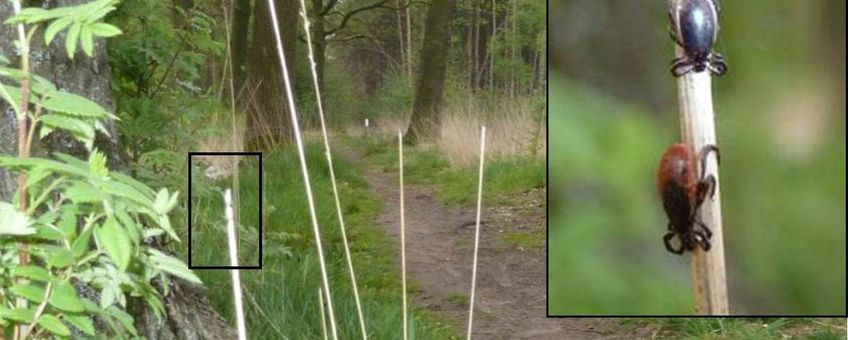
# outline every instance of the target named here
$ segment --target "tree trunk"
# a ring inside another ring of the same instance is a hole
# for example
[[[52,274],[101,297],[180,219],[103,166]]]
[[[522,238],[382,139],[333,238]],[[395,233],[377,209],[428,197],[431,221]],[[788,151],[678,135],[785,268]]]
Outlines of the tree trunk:
[[[250,0],[235,0],[233,3],[233,15],[231,27],[230,48],[232,61],[233,79],[237,100],[241,99],[247,79],[247,59],[249,36],[249,24],[251,13],[251,5]]]
[[[515,17],[517,8],[516,5],[517,4],[516,0],[512,0],[512,8],[510,12],[509,10],[508,16],[511,23],[511,40],[510,44],[511,52],[510,80],[510,94],[511,98],[515,98],[517,93],[516,82],[516,71],[517,63],[516,56],[517,31],[516,19]]]
[[[489,90],[492,91],[494,90],[494,77],[495,53],[495,46],[497,27],[497,22],[496,15],[497,9],[496,5],[495,0],[492,0],[491,17],[491,22],[492,28],[489,45],[489,54],[490,58],[488,77],[489,75]]]
[[[400,10],[396,11],[397,23],[397,28],[399,48],[399,55],[400,65],[403,70],[405,76],[406,75],[405,70],[406,56],[404,38],[404,28],[402,12]],[[400,0],[395,0],[396,7],[400,8]]]
[[[421,62],[412,113],[406,138],[411,143],[434,141],[439,137],[440,129],[440,111],[443,99],[443,90],[447,64],[448,49],[451,35],[450,31],[454,0],[432,0],[428,10],[423,47],[420,54]]]
[[[179,339],[234,338],[235,334],[224,320],[215,312],[202,289],[175,279],[170,294],[162,298],[168,313],[163,325],[157,322],[152,312],[143,301],[130,300],[139,335],[148,339]],[[95,39],[94,58],[88,58],[80,50],[72,61],[66,56],[63,33],[46,49],[39,30],[33,40],[32,54],[39,56],[31,59],[33,72],[47,78],[64,90],[83,96],[96,102],[109,112],[114,112],[115,107],[110,88],[111,76],[104,39]],[[54,132],[39,143],[34,143],[34,155],[44,157],[53,152],[62,152],[84,157],[87,153],[81,145],[67,135]],[[98,134],[95,146],[108,157],[110,167],[119,171],[127,168],[126,157],[120,146],[118,133],[114,122],[107,122],[106,127],[112,137]],[[14,156],[17,144],[16,137],[17,123],[10,107],[0,101],[0,152]],[[10,57],[15,56],[13,42],[18,38],[14,26],[0,24],[0,54]],[[17,184],[7,172],[0,168],[0,200],[10,200]],[[0,21],[8,18],[13,14],[11,2],[0,0]],[[50,3],[52,7],[56,7],[80,4],[88,0],[57,0]],[[84,290],[85,286],[77,289]]]
[[[412,40],[411,17],[411,0],[407,0],[406,3],[405,13],[406,23],[406,59],[405,61],[406,65],[407,77],[411,85],[413,80],[412,77]]]
[[[312,40],[316,75],[318,86],[321,91],[322,101],[323,100],[325,85],[324,80],[325,71],[326,49],[327,44],[324,21],[324,17],[316,17],[310,22],[312,30]],[[313,9],[314,13],[319,14],[323,9],[323,0],[313,0]],[[318,120],[318,115],[314,113],[312,122],[317,126]],[[327,111],[323,113],[327,116]]]
[[[475,91],[478,85],[478,81],[479,77],[478,73],[479,55],[479,21],[480,7],[476,0],[472,0],[471,28],[471,49],[470,78],[469,80],[470,84],[470,90]]]
[[[473,73],[474,63],[473,58],[474,53],[473,38],[473,31],[474,19],[473,15],[474,7],[474,1],[472,0],[469,3],[467,18],[466,33],[465,31],[466,39],[465,41],[466,45],[466,61],[465,68],[466,74],[468,78],[467,80],[470,88],[473,81]]]
[[[259,0],[255,5],[252,38],[252,43],[249,49],[249,74],[250,113],[248,139],[250,145],[257,142],[272,143],[287,143],[292,139],[291,125],[288,114],[277,50],[275,37],[271,23],[269,8],[266,1]],[[286,62],[289,72],[290,80],[294,87],[294,65],[295,43],[297,39],[297,8],[295,0],[275,0]]]

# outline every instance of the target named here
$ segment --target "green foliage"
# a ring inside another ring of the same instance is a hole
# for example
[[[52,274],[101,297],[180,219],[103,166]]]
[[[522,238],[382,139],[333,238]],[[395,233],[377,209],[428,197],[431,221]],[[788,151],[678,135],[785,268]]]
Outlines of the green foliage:
[[[376,122],[383,117],[390,120],[397,120],[404,119],[410,114],[414,98],[414,88],[410,79],[401,71],[397,70],[388,74],[384,82],[374,95],[369,98],[371,103],[367,106],[378,110],[368,110],[365,114],[372,122]]]
[[[14,276],[45,282],[34,286],[30,284],[14,286],[4,294],[6,304],[14,301],[14,296],[24,297],[35,303],[49,302],[45,314],[55,309],[56,314],[92,312],[83,308],[83,304],[70,284],[71,277],[99,290],[101,297],[99,311],[108,312],[108,308],[116,303],[125,308],[127,294],[150,300],[159,314],[163,313],[156,291],[151,282],[154,278],[167,282],[168,274],[199,283],[199,279],[190,272],[180,260],[157,251],[146,245],[151,237],[162,234],[176,236],[170,226],[168,214],[176,203],[177,196],[164,189],[157,192],[126,176],[109,173],[95,150],[87,163],[67,155],[56,154],[61,161],[31,158],[0,157],[0,166],[12,171],[25,171],[30,177],[27,188],[30,198],[27,213],[16,211],[16,216],[33,216],[28,224],[35,232],[28,235],[10,234],[0,242],[0,255],[4,260],[1,281],[15,282]],[[27,243],[27,251],[33,262],[45,267],[21,266],[11,254],[17,254],[19,240]],[[3,209],[10,209],[9,203],[2,202]],[[43,327],[53,330],[50,321]],[[161,197],[168,197],[163,204]],[[51,197],[60,197],[55,202]]]
[[[0,234],[11,235],[29,235],[35,233],[35,229],[31,227],[32,222],[27,215],[19,211],[12,205],[6,202],[0,202]]]
[[[6,327],[24,323],[31,326],[24,337],[45,331],[59,337],[71,336],[69,325],[88,335],[94,335],[92,315],[96,315],[111,328],[115,335],[136,334],[131,317],[123,311],[128,295],[145,300],[160,318],[164,312],[154,280],[167,287],[171,275],[200,284],[200,280],[179,260],[154,249],[149,245],[153,237],[165,234],[171,239],[179,240],[170,223],[169,213],[177,205],[178,195],[165,189],[157,191],[125,175],[111,172],[106,166],[106,156],[93,148],[95,130],[107,133],[104,127],[105,120],[116,118],[96,103],[78,95],[62,91],[44,78],[3,66],[0,70],[0,95],[18,114],[26,114],[31,121],[30,139],[36,132],[41,138],[58,129],[67,132],[90,150],[87,161],[56,152],[53,159],[0,156],[0,168],[26,175],[26,196],[15,196],[12,202],[0,202],[0,295],[0,325]],[[74,53],[78,38],[85,53],[91,55],[94,37],[110,36],[121,32],[112,26],[96,22],[114,9],[113,2],[101,0],[82,5],[46,10],[35,8],[26,9],[6,23],[42,24],[53,20],[44,36],[49,42],[57,32],[70,25],[66,44],[70,57]],[[100,298],[97,305],[74,289],[81,284],[95,289]],[[24,79],[29,79],[29,112],[22,112]],[[31,139],[17,141],[30,149]],[[26,211],[19,210],[19,201],[25,199]],[[29,300],[29,306],[17,303],[19,299]]]
[[[42,77],[34,76],[28,101],[37,107],[31,115],[33,125],[41,124],[40,137],[42,138],[58,129],[64,130],[80,141],[90,150],[92,149],[96,130],[108,135],[108,131],[104,127],[105,120],[117,118],[90,100],[72,93],[59,90],[55,85]],[[11,105],[18,114],[22,108],[22,93],[20,87],[20,81],[24,76],[21,71],[10,67],[0,66],[0,93],[5,101]],[[47,109],[47,113],[42,115],[42,109]],[[3,84],[7,81],[16,85]]]
[[[197,8],[187,12],[179,12],[184,18],[185,26],[174,30],[170,5],[165,2],[153,0],[140,0],[126,3],[120,7],[110,19],[121,23],[125,37],[109,45],[110,62],[113,73],[113,88],[120,94],[132,94],[139,96],[155,97],[161,91],[172,91],[176,93],[190,93],[196,95],[202,93],[197,83],[201,70],[208,57],[219,56],[223,53],[224,47],[220,40],[215,39],[214,28],[217,23],[215,19]],[[137,13],[146,13],[142,17]]]
[[[321,88],[326,118],[331,127],[342,127],[351,122],[360,126],[363,118],[362,113],[368,103],[362,99],[364,95],[363,91],[356,86],[356,79],[343,69],[344,66],[334,63],[330,63],[325,66],[325,88]],[[306,109],[305,105],[314,105],[314,90],[310,88],[307,93],[311,96],[306,100],[302,100],[298,102]],[[305,110],[301,112],[309,112],[311,111]]]
[[[5,21],[6,24],[23,24],[30,25],[50,22],[45,31],[44,38],[46,46],[50,44],[56,35],[64,30],[68,29],[65,41],[66,51],[69,58],[73,58],[79,44],[86,55],[93,56],[93,38],[98,37],[111,37],[122,33],[117,27],[99,21],[109,13],[115,10],[116,0],[97,0],[85,4],[48,9],[33,7],[22,9],[19,14]]]
[[[124,3],[109,20],[121,24],[124,34],[122,38],[109,44],[109,51],[113,93],[116,99],[118,116],[122,119],[121,131],[122,145],[128,150],[132,160],[138,162],[149,153],[159,153],[150,157],[162,156],[162,152],[174,151],[173,146],[189,149],[195,144],[197,135],[213,133],[208,127],[211,116],[218,112],[226,111],[215,94],[203,89],[200,80],[209,59],[221,56],[225,47],[215,29],[220,24],[199,6],[187,11],[176,7],[177,15],[184,21],[184,26],[175,29],[171,4],[156,0],[141,0]]]

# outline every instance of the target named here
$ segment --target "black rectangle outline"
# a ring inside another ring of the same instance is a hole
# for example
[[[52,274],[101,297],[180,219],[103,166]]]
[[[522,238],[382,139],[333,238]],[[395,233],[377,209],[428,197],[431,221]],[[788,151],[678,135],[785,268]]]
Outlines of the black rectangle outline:
[[[188,245],[187,261],[189,269],[196,270],[213,270],[217,269],[230,270],[234,269],[239,270],[249,269],[251,270],[256,269],[261,270],[263,265],[263,253],[262,249],[263,243],[263,206],[264,202],[263,187],[263,166],[262,164],[263,156],[262,152],[190,152],[187,153],[187,163],[188,192],[186,196],[187,213]],[[234,266],[230,265],[224,266],[219,265],[197,266],[192,265],[191,258],[192,243],[191,242],[191,188],[191,156],[258,156],[259,163],[258,166],[258,179],[259,213],[258,220],[259,250],[259,265],[244,265]]]
[[[556,319],[561,318],[682,318],[761,318],[765,317],[786,318],[848,318],[848,306],[844,314],[748,314],[736,315],[732,314],[724,315],[669,314],[578,314],[574,315],[568,314],[561,314],[553,315],[550,313],[549,256],[549,233],[550,229],[549,220],[550,207],[549,206],[549,159],[550,155],[549,130],[549,123],[550,117],[549,106],[550,90],[549,86],[550,80],[550,48],[546,48],[545,63],[546,67],[545,72],[546,81],[545,85],[546,91],[546,101],[545,105],[546,117],[545,123],[546,129],[546,152],[545,156],[546,160],[546,182],[545,227],[546,237],[545,260],[545,268],[546,276],[545,281],[546,287],[545,292],[546,314],[546,318]],[[546,46],[550,40],[550,1],[546,1]],[[846,234],[846,257],[848,257],[848,234]]]

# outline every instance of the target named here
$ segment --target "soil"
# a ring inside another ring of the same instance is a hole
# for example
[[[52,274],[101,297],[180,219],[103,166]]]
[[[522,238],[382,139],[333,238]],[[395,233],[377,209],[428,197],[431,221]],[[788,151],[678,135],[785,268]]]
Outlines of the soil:
[[[545,233],[545,190],[538,189],[508,198],[509,205],[484,207],[480,236],[473,329],[473,339],[627,339],[650,337],[644,328],[622,335],[618,321],[606,319],[580,319],[546,318],[546,287],[545,244],[524,246],[504,241],[501,236],[505,233]],[[464,337],[467,327],[476,212],[476,206],[447,206],[438,201],[434,188],[421,185],[405,185],[405,215],[407,278],[413,306],[437,313]],[[361,166],[375,196],[384,202],[384,209],[378,221],[400,252],[400,222],[398,180],[396,173],[387,173],[377,168],[358,163],[361,158],[357,152],[342,144],[337,144],[340,155],[348,161]],[[396,263],[400,269],[400,255]]]

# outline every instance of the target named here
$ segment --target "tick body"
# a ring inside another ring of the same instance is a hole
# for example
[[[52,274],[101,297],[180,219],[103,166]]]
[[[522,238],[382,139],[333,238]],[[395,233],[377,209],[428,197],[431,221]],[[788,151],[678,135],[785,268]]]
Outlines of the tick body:
[[[673,59],[671,71],[676,78],[693,71],[698,73],[708,69],[713,75],[720,76],[726,73],[727,67],[722,56],[711,49],[718,35],[719,29],[718,20],[719,6],[716,0],[668,0],[668,11],[671,27],[670,33],[673,40],[683,48],[683,56]]]
[[[668,251],[677,254],[681,254],[686,250],[692,251],[699,245],[705,252],[710,249],[710,240],[712,233],[708,227],[698,218],[698,211],[709,193],[711,198],[715,192],[716,181],[713,175],[707,176],[704,170],[709,152],[715,152],[717,161],[719,156],[718,148],[714,145],[707,145],[700,151],[700,175],[698,171],[698,158],[690,146],[686,144],[674,144],[667,149],[661,159],[657,176],[657,190],[662,200],[664,209],[669,220],[667,234],[662,238]],[[674,247],[671,241],[676,235],[680,240],[679,247]]]

